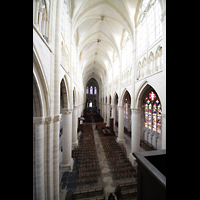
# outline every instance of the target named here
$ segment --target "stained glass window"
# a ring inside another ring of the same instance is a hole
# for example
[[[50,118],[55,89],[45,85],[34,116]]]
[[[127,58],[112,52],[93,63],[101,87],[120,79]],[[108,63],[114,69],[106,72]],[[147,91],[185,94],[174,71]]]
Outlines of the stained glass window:
[[[96,87],[94,87],[94,93],[96,96],[97,92]]]
[[[151,121],[152,123],[151,118],[151,113],[152,115],[151,111],[152,109],[151,108],[151,104],[149,104],[149,113],[148,114],[149,118],[148,119],[148,125],[150,130],[151,128]]]
[[[152,93],[149,93],[149,99],[153,100],[152,101],[156,98],[156,94],[154,92],[150,92]]]
[[[156,100],[157,105],[159,102],[159,100]]]
[[[157,96],[152,90],[146,98],[145,97],[144,114],[144,126],[150,129],[159,133],[161,133],[161,108],[160,101],[159,101]]]
[[[157,132],[161,133],[161,107],[159,103],[158,107],[157,120]]]
[[[128,103],[125,103],[124,106],[124,118],[128,119]]]
[[[93,87],[91,85],[90,90],[90,94],[93,94]]]
[[[89,88],[87,86],[86,90],[86,94],[90,93],[89,92]]]
[[[145,127],[148,127],[148,104],[145,104]]]

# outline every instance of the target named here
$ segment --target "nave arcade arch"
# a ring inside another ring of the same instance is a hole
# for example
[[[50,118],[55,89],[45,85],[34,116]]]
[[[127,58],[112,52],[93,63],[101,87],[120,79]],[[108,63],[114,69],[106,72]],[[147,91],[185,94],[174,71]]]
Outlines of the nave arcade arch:
[[[162,103],[159,95],[157,91],[150,85],[146,83],[142,90],[138,96],[137,104],[139,109],[140,109],[140,125],[139,130],[141,134],[140,135],[140,139],[144,141],[146,141],[150,144],[156,149],[160,149],[161,147],[162,127]]]

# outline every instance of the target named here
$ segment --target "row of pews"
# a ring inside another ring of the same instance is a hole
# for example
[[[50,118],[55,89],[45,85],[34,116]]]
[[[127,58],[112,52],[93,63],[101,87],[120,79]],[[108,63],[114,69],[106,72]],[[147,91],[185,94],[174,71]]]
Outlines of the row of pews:
[[[95,200],[93,199],[100,200],[105,200],[105,195],[103,195],[103,187],[96,187],[98,188],[94,188],[85,190],[73,191],[72,194],[72,200],[80,199],[83,200],[83,199],[86,200]]]
[[[105,200],[104,188],[102,187],[96,187],[98,188],[94,188],[85,190],[73,191],[72,194],[72,200],[79,200],[77,199],[84,200]],[[137,182],[128,182],[124,183],[121,183],[119,184],[121,188],[121,194],[122,198],[127,196],[129,198],[133,197],[133,195],[137,193]],[[114,190],[113,193],[114,195]]]
[[[127,154],[126,149],[123,144],[121,144],[117,143],[115,137],[111,136],[106,136],[108,137],[100,137],[101,139],[104,150],[105,153],[107,158],[110,169],[111,169],[112,175],[115,180],[120,179],[131,179],[133,180],[136,176],[136,171],[127,157]]]
[[[99,161],[97,155],[96,147],[94,139],[94,135],[92,130],[92,126],[93,125],[89,124],[83,126],[84,128],[84,133],[83,133],[80,135],[79,146],[74,149],[73,152],[73,158],[76,158],[77,160],[78,181],[78,185],[79,183],[81,186],[85,184],[96,183],[98,182],[98,176],[100,176],[100,172]]]

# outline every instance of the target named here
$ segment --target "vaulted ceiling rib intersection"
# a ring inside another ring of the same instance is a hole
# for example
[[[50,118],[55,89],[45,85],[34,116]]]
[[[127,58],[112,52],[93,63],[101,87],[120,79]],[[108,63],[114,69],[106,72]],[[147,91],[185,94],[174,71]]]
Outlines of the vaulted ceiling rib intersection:
[[[78,45],[79,63],[81,66],[84,84],[86,84],[90,78],[95,78],[98,82],[102,82],[106,75],[108,68],[108,64],[112,69],[113,59],[113,55],[117,54],[119,61],[121,58],[120,56],[121,40],[124,29],[128,32],[133,43],[134,41],[133,31],[134,29],[134,20],[132,16],[135,12],[138,0],[133,1],[129,0],[73,0],[72,25],[73,23],[72,29],[73,33],[78,35],[78,39],[77,43]]]

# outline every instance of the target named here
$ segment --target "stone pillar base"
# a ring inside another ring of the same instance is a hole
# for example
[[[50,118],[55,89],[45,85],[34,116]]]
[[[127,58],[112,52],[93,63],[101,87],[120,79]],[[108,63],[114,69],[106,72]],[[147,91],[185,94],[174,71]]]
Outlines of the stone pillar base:
[[[121,139],[117,138],[117,142],[120,143],[125,144],[125,139]]]
[[[131,165],[136,166],[137,164],[136,159],[132,154],[131,152],[129,155],[129,161],[133,164]]]
[[[73,164],[74,162],[72,157],[71,160],[69,164],[60,163],[62,164],[60,164],[60,168],[62,168],[66,170],[64,171],[72,171],[73,168]]]
[[[76,142],[72,142],[72,150],[76,147],[78,146],[78,139]]]

